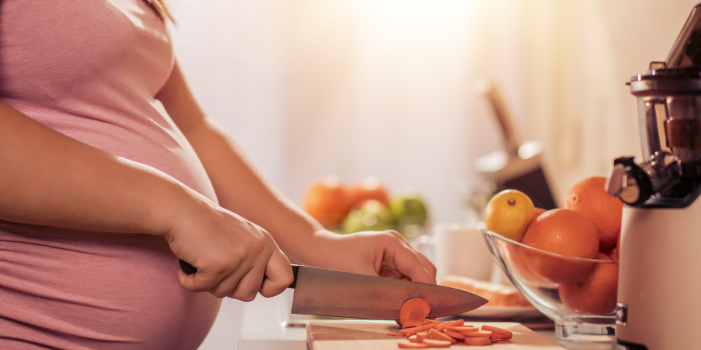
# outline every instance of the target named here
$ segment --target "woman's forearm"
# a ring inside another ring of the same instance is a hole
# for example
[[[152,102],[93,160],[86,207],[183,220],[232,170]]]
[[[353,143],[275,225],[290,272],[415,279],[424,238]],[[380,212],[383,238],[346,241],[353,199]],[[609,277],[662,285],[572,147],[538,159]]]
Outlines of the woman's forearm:
[[[293,262],[304,263],[309,261],[309,255],[314,253],[314,248],[298,244],[323,228],[320,224],[302,211],[265,179],[232,140],[210,119],[206,117],[185,131],[185,135],[193,146],[203,164],[214,187],[221,206],[238,214],[259,225],[272,234],[278,244]]]
[[[39,123],[6,105],[0,103],[0,219],[13,222],[103,231],[155,234],[166,234],[175,212],[168,207],[187,202],[187,198],[195,195],[183,185],[160,171],[113,155],[77,141]]]

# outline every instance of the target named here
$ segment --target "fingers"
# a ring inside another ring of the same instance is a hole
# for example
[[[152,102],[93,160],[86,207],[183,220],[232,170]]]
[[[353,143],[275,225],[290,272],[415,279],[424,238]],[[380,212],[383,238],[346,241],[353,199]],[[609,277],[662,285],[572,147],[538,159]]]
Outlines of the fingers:
[[[385,255],[385,260],[394,265],[399,272],[409,277],[412,281],[432,284],[436,284],[435,275],[435,267],[422,253],[415,250],[395,231],[388,231],[387,234],[391,237],[392,241]]]
[[[417,254],[424,266],[431,276],[434,284],[438,283],[437,282],[436,279],[437,269],[433,263],[421,252],[420,251],[416,251]]]
[[[260,294],[267,298],[272,297],[281,293],[288,288],[290,284],[294,281],[294,278],[289,260],[285,254],[276,246],[265,269],[266,278],[262,283],[259,290]]]

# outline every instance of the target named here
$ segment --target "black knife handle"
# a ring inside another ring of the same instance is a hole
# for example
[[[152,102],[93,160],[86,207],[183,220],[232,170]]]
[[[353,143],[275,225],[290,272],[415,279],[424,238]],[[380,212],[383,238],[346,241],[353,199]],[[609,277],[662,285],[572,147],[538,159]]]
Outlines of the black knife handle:
[[[179,261],[179,265],[182,271],[185,273],[189,275],[193,274],[197,272],[197,268],[186,262],[181,259]],[[288,288],[290,288],[294,289],[296,286],[298,271],[299,266],[295,264],[291,265],[293,273],[294,279],[292,283]],[[264,279],[268,277],[264,275]]]

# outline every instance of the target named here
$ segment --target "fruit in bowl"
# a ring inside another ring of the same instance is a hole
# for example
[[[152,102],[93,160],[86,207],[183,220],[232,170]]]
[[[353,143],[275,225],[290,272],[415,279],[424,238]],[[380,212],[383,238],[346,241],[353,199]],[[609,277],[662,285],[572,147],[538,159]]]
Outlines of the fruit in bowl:
[[[540,311],[557,322],[557,334],[559,338],[581,340],[610,340],[615,321],[614,314],[617,292],[618,267],[616,242],[619,238],[622,204],[617,198],[608,197],[601,177],[593,177],[582,180],[571,188],[567,195],[565,208],[546,211],[533,207],[534,217],[520,233],[524,216],[517,216],[510,225],[494,217],[507,217],[507,213],[496,211],[486,212],[484,235],[499,265],[522,295]],[[502,200],[503,192],[494,196],[495,206]],[[501,204],[501,211],[514,210]]]

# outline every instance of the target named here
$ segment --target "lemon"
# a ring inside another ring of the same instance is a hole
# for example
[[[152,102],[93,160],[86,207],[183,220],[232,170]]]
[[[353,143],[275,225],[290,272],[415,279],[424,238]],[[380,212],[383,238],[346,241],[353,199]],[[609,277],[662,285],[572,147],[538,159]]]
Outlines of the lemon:
[[[528,227],[535,215],[535,208],[533,203],[529,197],[521,191],[515,190],[504,190],[495,195],[488,203],[485,212],[485,223],[488,230],[499,234],[507,238],[520,242]]]

